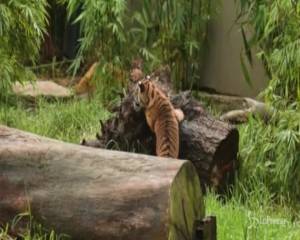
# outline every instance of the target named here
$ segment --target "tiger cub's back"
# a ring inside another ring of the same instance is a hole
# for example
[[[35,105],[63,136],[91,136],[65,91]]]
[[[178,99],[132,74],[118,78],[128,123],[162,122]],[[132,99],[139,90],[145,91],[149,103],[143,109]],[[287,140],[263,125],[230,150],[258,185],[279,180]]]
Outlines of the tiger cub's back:
[[[147,122],[151,130],[155,133],[156,137],[156,152],[157,156],[165,157],[178,158],[179,152],[179,125],[176,112],[171,103],[169,99],[154,83],[147,79],[139,82],[137,92],[137,101],[144,109]]]

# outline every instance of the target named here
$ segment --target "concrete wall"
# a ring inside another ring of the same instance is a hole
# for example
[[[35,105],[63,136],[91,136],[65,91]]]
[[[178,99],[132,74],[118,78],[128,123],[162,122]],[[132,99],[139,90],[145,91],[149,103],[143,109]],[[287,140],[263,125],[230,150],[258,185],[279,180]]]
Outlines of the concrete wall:
[[[252,68],[248,67],[253,87],[251,88],[246,82],[242,71],[240,59],[240,54],[243,47],[243,41],[239,26],[235,24],[236,16],[236,8],[234,0],[222,0],[223,4],[219,10],[218,16],[209,24],[208,41],[208,51],[205,58],[205,63],[200,85],[204,87],[215,89],[217,92],[242,96],[248,96],[255,97],[260,91],[264,89],[267,83],[267,77],[263,65],[256,57],[254,52],[252,52],[254,59]]]

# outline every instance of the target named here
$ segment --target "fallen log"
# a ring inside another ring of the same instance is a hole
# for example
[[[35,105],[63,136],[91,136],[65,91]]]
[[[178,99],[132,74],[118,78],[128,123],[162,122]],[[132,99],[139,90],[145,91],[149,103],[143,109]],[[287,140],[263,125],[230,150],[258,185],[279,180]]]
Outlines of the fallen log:
[[[196,168],[201,180],[201,183],[209,186],[213,186],[219,193],[223,193],[234,182],[235,171],[237,168],[237,157],[239,137],[238,131],[235,126],[229,124],[212,117],[205,111],[200,102],[193,98],[190,92],[182,92],[176,95],[172,90],[170,74],[170,70],[167,66],[166,68],[160,68],[151,75],[152,80],[156,82],[170,97],[171,101],[175,108],[179,108],[185,113],[185,119],[180,125],[180,158],[191,160]],[[103,124],[101,121],[101,131],[99,135],[97,132],[97,139],[91,141],[83,140],[82,144],[87,146],[138,152],[139,153],[155,154],[155,138],[149,129],[142,111],[136,112],[133,107],[133,98],[130,87],[128,93],[122,100],[121,104],[114,111],[114,116]]]
[[[237,109],[242,109],[246,107],[247,107],[247,103],[245,101],[243,97],[236,96],[226,95],[215,93],[210,93],[202,91],[196,91],[195,94],[200,101],[203,101],[209,105],[214,105],[219,112],[226,112]]]
[[[263,102],[258,101],[254,99],[245,97],[232,96],[216,94],[210,94],[202,92],[196,92],[197,97],[201,100],[203,100],[208,104],[213,104],[219,112],[221,112],[220,120],[228,122],[234,124],[239,124],[248,122],[250,116],[258,117],[267,123],[272,117],[276,113],[276,109],[270,106]]]
[[[17,214],[26,210],[29,202],[33,216],[47,227],[72,236],[72,239],[94,239],[113,240],[117,239],[130,240],[150,239],[162,240],[171,239],[177,240],[194,239],[196,222],[204,217],[204,208],[199,179],[194,167],[189,161],[168,159],[129,153],[89,148],[49,139],[0,125],[0,223],[4,224]]]
[[[226,113],[221,116],[220,119],[225,121],[237,124],[247,122],[251,116],[257,117],[264,121],[266,124],[276,113],[276,109],[273,107],[266,104],[262,102],[260,102],[254,99],[248,98],[244,98],[245,106],[246,104],[247,108],[233,110]]]

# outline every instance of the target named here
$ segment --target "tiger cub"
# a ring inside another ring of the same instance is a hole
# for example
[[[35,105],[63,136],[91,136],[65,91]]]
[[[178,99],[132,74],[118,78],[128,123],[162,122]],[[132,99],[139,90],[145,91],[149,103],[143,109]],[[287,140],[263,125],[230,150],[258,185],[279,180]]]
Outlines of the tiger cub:
[[[147,122],[151,130],[155,133],[156,139],[156,156],[178,158],[179,152],[179,122],[183,120],[184,116],[182,111],[174,108],[169,99],[159,88],[159,87],[148,78],[146,78],[138,82],[136,87],[134,91],[134,103],[135,109],[140,108],[144,110]]]
[[[95,83],[92,82],[92,79],[98,65],[98,62],[95,62],[88,70],[85,74],[80,80],[78,84],[75,85],[74,90],[77,95],[86,94],[92,93],[95,89],[96,88]]]

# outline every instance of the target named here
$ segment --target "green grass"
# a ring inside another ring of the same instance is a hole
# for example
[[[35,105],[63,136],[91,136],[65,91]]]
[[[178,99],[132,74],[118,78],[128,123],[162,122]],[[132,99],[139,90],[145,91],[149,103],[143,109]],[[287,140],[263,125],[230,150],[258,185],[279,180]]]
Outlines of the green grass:
[[[82,138],[95,138],[95,135],[100,129],[99,119],[104,120],[109,116],[109,112],[105,109],[97,98],[95,98],[91,101],[85,100],[73,100],[68,102],[58,101],[52,102],[50,103],[42,99],[38,100],[37,105],[33,108],[26,108],[22,102],[18,102],[9,106],[0,105],[0,123],[12,127],[24,130],[52,138],[75,143],[79,143]]]
[[[18,215],[8,224],[7,223],[5,227],[0,227],[0,240],[16,240],[14,239],[23,240],[65,240],[70,239],[70,237],[64,234],[58,234],[53,230],[48,230],[46,229],[40,224],[35,221],[29,210],[28,212],[25,212]],[[23,231],[18,233],[18,237],[17,239],[14,235],[13,237],[11,236],[19,226],[22,230]]]
[[[214,194],[208,194],[205,199],[206,215],[213,215],[217,216],[217,224],[218,240],[300,240],[300,221],[294,220],[291,214],[292,210],[282,206],[270,205],[266,202],[261,204],[254,199],[247,202],[250,204],[243,203],[236,198],[228,200],[224,203],[218,200]]]

